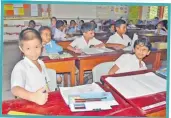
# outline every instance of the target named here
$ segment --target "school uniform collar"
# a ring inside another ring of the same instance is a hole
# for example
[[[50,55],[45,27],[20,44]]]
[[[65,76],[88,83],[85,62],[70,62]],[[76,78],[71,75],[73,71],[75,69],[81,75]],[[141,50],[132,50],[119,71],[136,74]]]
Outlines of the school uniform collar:
[[[36,68],[34,67],[38,68],[36,66],[31,60],[24,56],[25,57],[23,57],[25,62],[29,65],[30,68]],[[38,58],[38,62],[41,66],[40,60]]]
[[[138,63],[139,66],[139,61],[135,54],[133,54],[134,59],[135,57],[136,63]],[[138,67],[140,68],[144,67],[144,64],[142,60],[141,63],[142,67]]]
[[[50,41],[50,42],[45,45],[50,45],[52,48],[52,41]]]
[[[124,39],[124,34],[122,34],[122,37],[117,32],[115,34],[118,35],[118,37],[120,37],[121,39]],[[122,38],[123,37],[123,38]]]

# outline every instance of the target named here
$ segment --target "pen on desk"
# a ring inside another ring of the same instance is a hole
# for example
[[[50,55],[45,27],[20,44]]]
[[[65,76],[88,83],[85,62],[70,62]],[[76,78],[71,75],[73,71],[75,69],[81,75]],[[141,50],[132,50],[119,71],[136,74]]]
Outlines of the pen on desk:
[[[82,102],[95,101],[102,101],[102,99],[106,99],[106,97],[102,97],[104,98],[92,98],[80,99],[75,99],[75,102]]]

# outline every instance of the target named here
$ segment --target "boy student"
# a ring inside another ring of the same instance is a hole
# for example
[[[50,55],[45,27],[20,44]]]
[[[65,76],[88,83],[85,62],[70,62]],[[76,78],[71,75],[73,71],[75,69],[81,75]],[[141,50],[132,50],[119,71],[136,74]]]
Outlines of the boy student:
[[[81,49],[95,47],[95,48],[99,48],[104,47],[104,44],[100,41],[95,38],[94,37],[94,25],[89,22],[88,23],[84,23],[81,27],[81,31],[83,34],[83,36],[76,39],[71,43],[70,44],[67,48],[67,49],[72,51],[76,53],[80,53],[82,52]]]
[[[119,57],[114,63],[114,65],[110,70],[108,74],[111,75],[111,74],[127,72],[142,70],[148,69],[147,68],[144,62],[143,61],[143,60],[146,56],[150,54],[150,51],[152,46],[148,39],[142,38],[143,39],[139,39],[135,41],[134,46],[134,53],[136,54],[124,54]]]
[[[29,23],[28,28],[33,28],[34,29],[36,25],[36,24],[34,20],[30,20]]]
[[[116,49],[122,49],[130,45],[131,40],[126,34],[125,35],[127,26],[125,21],[121,19],[120,19],[115,22],[116,32],[114,35],[110,36],[108,41],[106,43],[106,47],[108,47]]]
[[[56,27],[54,37],[52,37],[56,40],[68,40],[66,38],[72,37],[70,35],[66,35],[63,31],[65,27],[64,24],[65,23],[61,20],[58,20],[56,23]]]
[[[19,46],[20,50],[24,53],[24,59],[18,62],[15,66],[12,72],[11,77],[11,90],[13,95],[26,100],[34,102],[40,105],[42,105],[46,103],[47,102],[49,89],[47,85],[50,80],[48,76],[46,68],[44,62],[38,59],[41,53],[42,44],[42,40],[40,35],[39,32],[34,29],[30,28],[25,28],[27,29],[22,30],[19,36]]]
[[[42,44],[44,47],[43,53],[57,53],[63,51],[63,48],[57,44],[54,40],[51,39],[51,33],[52,35],[51,30],[48,26],[42,26],[41,28],[40,26],[39,32],[41,36],[42,40]]]
[[[72,33],[76,32],[77,28],[76,30],[76,24],[75,20],[71,20],[70,23],[69,29],[68,30],[68,34],[74,34]]]
[[[55,32],[57,19],[56,17],[52,17],[51,20],[51,27],[52,31],[52,35],[53,37]]]

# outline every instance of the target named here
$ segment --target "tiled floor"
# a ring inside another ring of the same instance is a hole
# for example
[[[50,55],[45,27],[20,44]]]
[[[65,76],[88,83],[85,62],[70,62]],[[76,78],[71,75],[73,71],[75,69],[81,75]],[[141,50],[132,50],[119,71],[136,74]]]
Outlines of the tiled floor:
[[[20,53],[18,46],[18,43],[16,42],[11,42],[9,43],[4,43],[3,54],[3,78],[2,83],[3,83],[2,87],[3,85],[2,92],[2,100],[12,99],[14,98],[11,93],[10,88],[10,78],[12,70],[15,65],[20,59],[21,58]]]

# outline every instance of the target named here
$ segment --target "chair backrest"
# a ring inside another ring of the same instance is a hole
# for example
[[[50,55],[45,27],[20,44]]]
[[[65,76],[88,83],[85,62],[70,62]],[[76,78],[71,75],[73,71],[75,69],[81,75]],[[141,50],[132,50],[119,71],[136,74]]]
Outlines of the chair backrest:
[[[106,62],[99,64],[92,69],[93,77],[93,82],[100,82],[100,80],[101,76],[106,75],[108,75],[109,70],[113,67],[114,63],[113,61],[111,62]]]
[[[50,91],[55,91],[57,87],[56,78],[56,71],[52,69],[47,68],[47,73],[50,79],[49,86]]]

